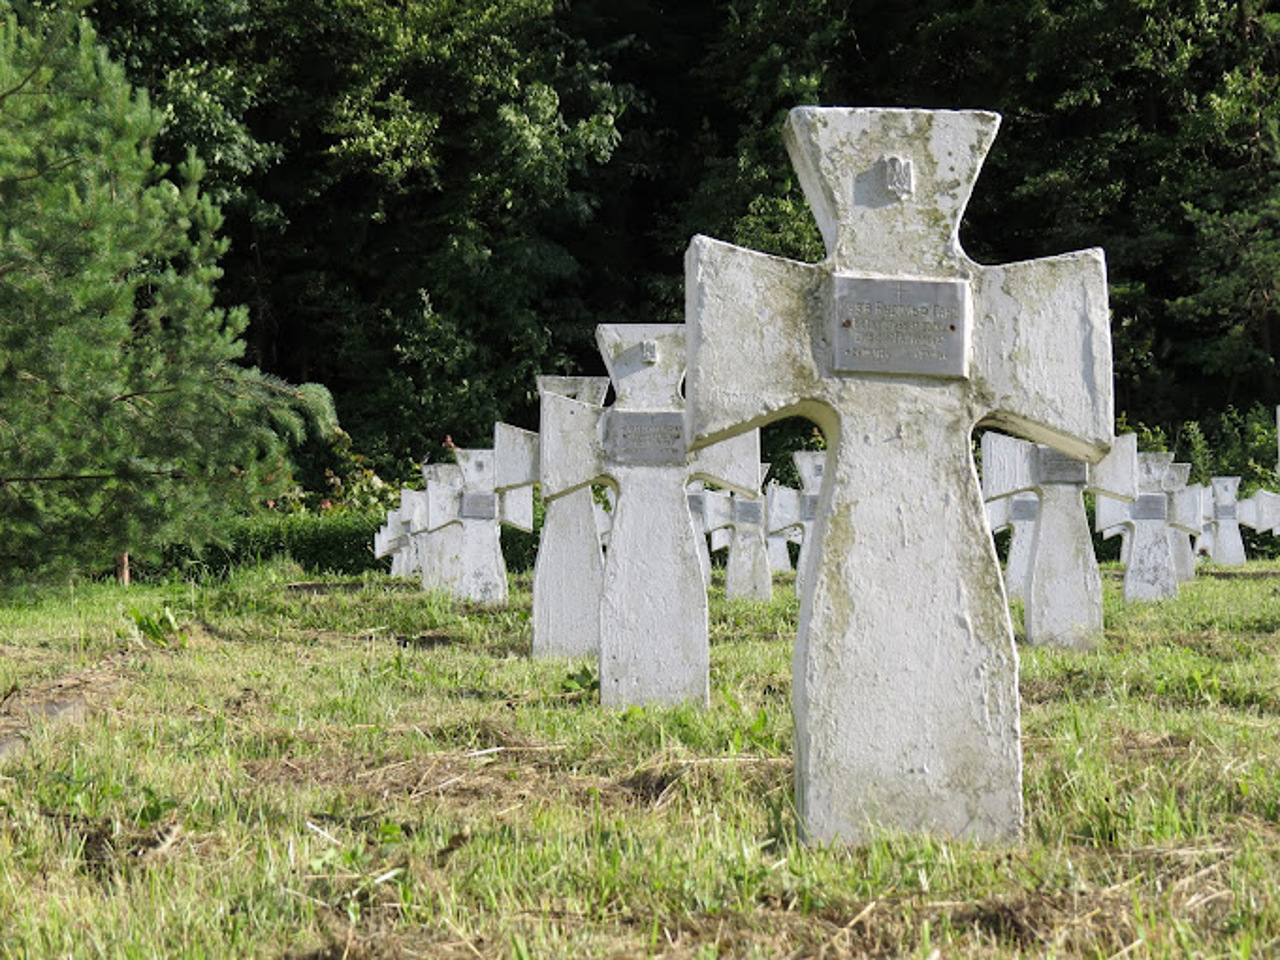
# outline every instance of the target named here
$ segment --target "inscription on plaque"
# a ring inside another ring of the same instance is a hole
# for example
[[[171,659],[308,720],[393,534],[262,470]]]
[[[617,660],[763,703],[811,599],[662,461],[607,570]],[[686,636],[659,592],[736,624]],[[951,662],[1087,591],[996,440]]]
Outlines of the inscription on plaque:
[[[1167,516],[1167,494],[1144,494],[1139,497],[1133,506],[1131,515],[1133,520],[1165,520]]]
[[[897,280],[869,279],[838,275],[834,278],[832,354],[832,373],[892,373],[964,378],[968,375],[971,314],[967,281],[957,280]]]
[[[1237,520],[1237,504],[1223,504],[1221,505],[1215,504],[1214,511],[1214,518],[1217,520]]]
[[[736,524],[748,524],[759,525],[764,523],[764,505],[762,501],[743,499],[735,497],[732,502],[732,518]]]
[[[801,497],[800,508],[800,518],[802,522],[812,522],[816,520],[818,503],[819,498],[817,494],[806,494]]]
[[[622,465],[673,466],[686,464],[683,414],[674,412],[612,411],[608,418],[604,442],[606,455],[613,462]]]
[[[1048,447],[1038,447],[1038,462],[1040,483],[1085,484],[1088,479],[1088,468],[1086,463]]]
[[[462,519],[492,520],[497,517],[497,498],[495,494],[487,493],[462,493],[459,515]]]
[[[1038,498],[1032,497],[1013,499],[1010,505],[1009,517],[1011,521],[1034,521],[1038,519],[1039,503]]]

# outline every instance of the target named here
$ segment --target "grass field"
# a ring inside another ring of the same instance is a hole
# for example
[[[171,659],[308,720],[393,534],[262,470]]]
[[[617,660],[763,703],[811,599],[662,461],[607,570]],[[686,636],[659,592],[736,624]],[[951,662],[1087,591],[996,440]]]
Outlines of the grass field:
[[[1022,844],[1003,848],[889,834],[859,849],[809,847],[797,841],[791,798],[790,658],[796,611],[789,584],[779,583],[771,606],[730,603],[712,589],[712,708],[600,710],[591,662],[530,662],[528,581],[517,579],[509,608],[471,610],[382,577],[308,579],[299,569],[282,563],[238,571],[224,581],[134,587],[88,584],[0,595],[0,956],[7,957],[949,957],[1248,957],[1280,954],[1280,566],[1250,566],[1248,578],[1199,577],[1174,602],[1125,608],[1108,579],[1108,635],[1096,653],[1021,652],[1027,824]]]

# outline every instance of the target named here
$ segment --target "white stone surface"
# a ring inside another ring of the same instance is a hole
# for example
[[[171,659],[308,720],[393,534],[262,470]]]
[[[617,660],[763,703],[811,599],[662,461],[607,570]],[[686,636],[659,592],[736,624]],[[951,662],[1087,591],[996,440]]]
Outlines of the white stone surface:
[[[532,529],[532,495],[530,486],[523,486],[499,495],[495,490],[496,468],[493,449],[458,449],[454,450],[457,471],[437,470],[427,479],[425,516],[422,525],[424,531],[434,535],[453,525],[457,529],[443,533],[431,551],[438,586],[460,599],[487,604],[505,603],[508,596],[506,569],[501,550],[500,523],[507,523],[528,530]]]
[[[687,486],[686,494],[696,535],[695,542],[700,566],[705,584],[709,586],[711,582],[711,566],[710,551],[707,540],[708,532],[706,514],[706,504],[707,494],[701,481],[694,481]]]
[[[800,522],[800,492],[793,488],[785,487],[777,481],[770,481],[765,492],[766,508],[766,544],[770,567],[773,573],[788,573],[794,571],[789,543],[802,544],[804,532]]]
[[[532,625],[532,657],[537,658],[560,657],[597,657],[600,649],[599,609],[604,567],[600,526],[610,515],[596,506],[590,486],[545,503],[533,579]],[[503,492],[526,483],[540,482],[540,447],[538,434],[499,424],[495,429],[495,451],[498,467],[496,488]],[[600,407],[608,390],[607,377],[539,376],[537,382],[539,394],[552,393]]]
[[[725,580],[725,598],[767,601],[772,598],[772,575],[765,539],[766,505],[762,496],[747,497],[734,492],[717,492],[706,494],[706,513],[708,526],[712,528],[713,549],[718,534],[723,534],[727,550]],[[767,464],[759,476],[767,472]]]
[[[1209,554],[1214,563],[1225,566],[1239,566],[1245,564],[1247,560],[1238,517],[1238,494],[1241,477],[1212,477],[1205,503],[1207,508],[1205,518],[1210,538]]]
[[[690,479],[701,479],[750,493],[758,480],[758,435],[753,433],[690,455],[686,447],[681,383],[685,364],[684,325],[600,325],[596,336],[616,393],[616,402],[607,409],[551,394],[542,395],[541,468],[544,498],[550,501],[592,483],[610,483],[617,491],[600,608],[601,641],[600,668],[601,703],[608,707],[668,703],[706,704],[709,699],[709,649],[706,593],[686,491]]]
[[[1113,442],[1112,372],[1105,269],[1100,250],[1001,266],[981,266],[966,256],[957,237],[963,212],[999,119],[981,112],[800,108],[791,112],[784,137],[826,245],[828,260],[816,265],[787,261],[697,236],[686,254],[686,317],[691,345],[686,390],[693,444],[708,444],[787,416],[807,416],[823,430],[829,449],[802,600],[794,673],[797,808],[808,838],[859,842],[881,827],[995,840],[1019,835],[1022,805],[1017,653],[971,453],[971,431],[981,420],[1096,463]],[[864,353],[872,371],[857,370]]]
[[[807,450],[793,452],[793,462],[801,478],[802,483],[798,505],[802,534],[801,547],[797,561],[795,587],[797,597],[803,597],[808,567],[814,556],[814,550],[816,521],[827,458],[827,451],[814,451]]]
[[[1138,499],[1129,505],[1109,498],[1099,498],[1096,505],[1095,527],[1105,532],[1123,526],[1128,532],[1124,596],[1127,601],[1143,601],[1164,599],[1176,596],[1179,580],[1170,527],[1191,535],[1200,529],[1201,506],[1198,492],[1186,486],[1187,465],[1173,465],[1171,453],[1149,452],[1138,454]]]
[[[1035,493],[1023,492],[986,501],[987,518],[993,534],[1005,529],[1011,531],[1004,569],[1005,590],[1009,598],[1025,601],[1032,563],[1032,551],[1035,543],[1036,523],[1040,508],[1040,499]]]
[[[461,550],[462,528],[460,524],[449,524],[430,529],[428,522],[431,500],[431,491],[439,492],[442,487],[455,492],[460,490],[463,482],[460,468],[454,463],[435,463],[421,466],[424,485],[411,519],[410,532],[418,548],[420,567],[421,584],[424,591],[452,593],[452,571],[445,560]]]
[[[1087,649],[1101,636],[1103,628],[1102,586],[1083,497],[1086,491],[1131,502],[1137,498],[1136,434],[1119,436],[1107,456],[1095,466],[1063,456],[1050,448],[988,431],[982,438],[983,495],[990,500],[1032,493],[1039,499],[1028,537],[1024,534],[1018,543],[1031,542],[1025,572],[1016,567],[1015,577],[1006,572],[1006,584],[1020,584],[1025,591],[1024,632],[1028,643]],[[1010,504],[1011,521],[1017,505]]]

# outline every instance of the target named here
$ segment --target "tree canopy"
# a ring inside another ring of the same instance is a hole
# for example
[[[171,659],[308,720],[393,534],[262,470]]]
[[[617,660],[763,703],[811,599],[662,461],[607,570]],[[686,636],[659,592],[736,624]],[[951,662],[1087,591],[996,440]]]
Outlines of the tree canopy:
[[[207,540],[229,512],[288,483],[287,440],[300,434],[307,416],[326,418],[330,403],[322,387],[297,388],[241,365],[248,313],[214,306],[221,215],[199,185],[204,166],[192,153],[172,172],[153,160],[151,148],[165,117],[106,54],[88,22],[69,13],[28,9],[21,18],[6,4],[0,4],[0,316],[0,527],[0,574],[37,568],[99,568],[121,553],[147,554],[167,543]]]
[[[780,144],[784,111],[802,103],[995,109],[1005,120],[969,210],[962,238],[979,260],[1018,260],[1093,245],[1108,251],[1120,408],[1133,421],[1164,424],[1276,399],[1280,246],[1277,230],[1278,28],[1269,0],[700,0],[674,4],[615,0],[97,0],[88,11],[134,82],[151,91],[167,115],[156,149],[174,165],[194,146],[208,164],[207,186],[227,211],[222,304],[247,304],[251,359],[273,374],[327,383],[354,441],[388,471],[434,450],[447,433],[460,443],[483,444],[495,417],[531,422],[535,373],[599,370],[590,331],[600,321],[679,321],[681,314],[681,254],[692,233],[708,233],[788,256],[820,257],[816,231]]]

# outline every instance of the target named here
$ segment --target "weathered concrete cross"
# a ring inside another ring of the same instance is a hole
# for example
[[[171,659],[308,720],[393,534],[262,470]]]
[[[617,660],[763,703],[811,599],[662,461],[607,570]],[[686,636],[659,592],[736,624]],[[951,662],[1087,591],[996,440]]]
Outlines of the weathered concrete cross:
[[[616,392],[615,404],[606,409],[549,393],[541,397],[541,471],[543,495],[549,501],[593,482],[609,483],[617,488],[600,608],[600,693],[603,706],[691,702],[705,705],[709,699],[709,647],[706,587],[699,563],[686,489],[689,479],[702,479],[750,494],[758,480],[759,450],[757,432],[691,456],[686,445],[680,386],[685,366],[685,326],[636,324],[598,326],[597,339]]]
[[[1238,514],[1238,493],[1241,477],[1212,477],[1203,499],[1203,517],[1205,524],[1202,540],[1197,542],[1197,550],[1201,550],[1203,544],[1214,563],[1229,566],[1243,565],[1247,561]]]
[[[505,563],[501,552],[500,525],[504,523],[527,531],[532,529],[532,490],[527,485],[502,494],[495,492],[495,465],[493,449],[455,449],[457,471],[441,471],[437,482],[427,482],[426,514],[423,530],[433,534],[450,525],[459,526],[456,535],[440,541],[444,548],[437,556],[442,584],[458,598],[484,603],[504,603],[508,595]]]
[[[567,495],[546,502],[534,569],[532,611],[532,654],[534,658],[599,656],[599,604],[603,581],[604,562],[592,489],[585,486]],[[502,422],[495,425],[496,489],[499,493],[540,482],[540,435]],[[608,388],[607,377],[568,377],[547,375],[536,378],[539,394],[551,393],[601,407]]]
[[[772,574],[765,540],[766,502],[762,496],[745,497],[737,493],[717,491],[704,493],[708,528],[726,531],[728,551],[725,578],[725,598],[767,601],[772,598]],[[767,472],[768,464],[763,464],[760,470],[761,480]]]
[[[992,500],[1030,491],[1038,498],[1025,580],[1024,628],[1028,643],[1083,648],[1100,638],[1103,628],[1102,584],[1083,498],[1085,490],[1131,502],[1137,498],[1137,435],[1119,436],[1106,458],[1092,466],[1047,447],[988,431],[982,438],[982,485],[984,498]],[[1015,578],[1006,574],[1007,585]]]
[[[981,420],[1096,463],[1113,440],[1111,347],[1104,259],[1099,250],[1000,266],[981,266],[965,255],[958,238],[961,216],[1000,119],[994,113],[800,108],[791,113],[783,136],[826,245],[828,260],[814,265],[789,261],[696,236],[686,255],[686,315],[690,346],[686,392],[692,444],[701,446],[794,414],[809,417],[825,432],[829,450],[815,529],[816,552],[807,564],[794,667],[797,805],[807,836],[817,840],[860,841],[874,825],[987,839],[1015,837],[1021,825],[1021,752],[1016,650],[970,448],[972,428]]]
[[[1138,454],[1138,499],[1129,505],[1110,498],[1100,498],[1096,503],[1095,528],[1105,533],[1123,525],[1129,532],[1124,550],[1126,567],[1124,582],[1125,601],[1164,599],[1176,596],[1179,584],[1173,539],[1174,530],[1179,531],[1184,541],[1187,534],[1198,532],[1201,525],[1200,492],[1185,485],[1190,466],[1173,464],[1173,453],[1145,452]]]
[[[1035,527],[1040,508],[1039,499],[1030,492],[986,501],[987,519],[993,534],[1008,529],[1010,533],[1008,548],[1004,571],[1004,583],[1007,596],[1011,599],[1025,600],[1027,582],[1030,574],[1032,549],[1035,539]]]

